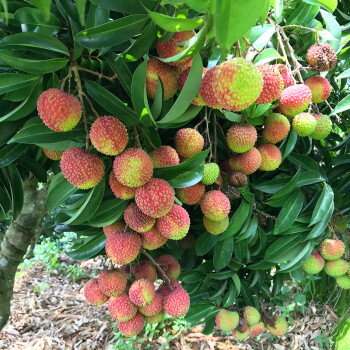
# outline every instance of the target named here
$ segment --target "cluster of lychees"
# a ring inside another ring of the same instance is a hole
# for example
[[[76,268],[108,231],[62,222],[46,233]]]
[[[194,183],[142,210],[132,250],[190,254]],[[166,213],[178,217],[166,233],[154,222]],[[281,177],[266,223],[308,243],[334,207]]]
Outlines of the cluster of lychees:
[[[258,310],[255,307],[247,306],[241,311],[241,317],[238,311],[232,311],[224,309],[221,309],[216,316],[215,321],[217,327],[224,332],[230,332],[240,341],[246,340],[249,336],[255,337],[259,336],[266,329],[272,334],[276,336],[282,336],[287,332],[288,324],[284,318],[282,317],[273,316],[272,318],[262,317]]]
[[[340,240],[336,239],[326,239],[320,244],[319,252],[315,250],[305,262],[302,267],[304,271],[308,274],[316,274],[320,272],[324,269],[325,273],[330,276],[336,278],[336,282],[340,288],[345,289],[350,289],[350,264],[345,260],[341,258],[345,251],[345,247],[344,243]]]

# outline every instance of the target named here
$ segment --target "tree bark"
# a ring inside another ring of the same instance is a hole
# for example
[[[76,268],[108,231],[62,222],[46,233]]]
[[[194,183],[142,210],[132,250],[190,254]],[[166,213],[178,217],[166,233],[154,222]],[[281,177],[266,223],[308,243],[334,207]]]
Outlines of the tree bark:
[[[14,280],[18,265],[22,262],[27,250],[46,211],[45,201],[47,192],[45,184],[40,190],[36,190],[38,181],[34,178],[24,181],[23,187],[24,191],[24,199],[22,211],[14,221],[10,225],[5,234],[1,245],[0,258],[0,331],[6,324],[10,315],[11,300],[13,293]]]

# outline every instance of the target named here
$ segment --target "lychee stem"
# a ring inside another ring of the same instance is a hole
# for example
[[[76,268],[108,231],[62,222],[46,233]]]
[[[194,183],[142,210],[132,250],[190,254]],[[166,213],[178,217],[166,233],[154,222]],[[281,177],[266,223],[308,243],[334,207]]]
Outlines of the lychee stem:
[[[140,142],[139,135],[137,131],[137,130],[136,126],[134,126],[135,142],[135,143],[137,147],[138,148],[142,149],[142,146]]]
[[[320,41],[319,37],[319,33],[318,30],[311,28],[299,25],[287,25],[282,27],[283,29],[290,28],[298,28],[308,30],[314,33],[315,34],[317,43],[321,42]]]
[[[66,77],[64,78],[63,79],[61,83],[61,90],[64,91],[65,85],[67,80],[69,79],[70,82],[70,80],[72,75],[72,71],[71,66],[69,66],[68,73]]]
[[[117,73],[110,77],[98,72],[78,66],[77,65],[78,70],[87,72],[88,73],[98,76],[99,79],[101,79],[103,78],[112,82],[113,84],[118,77]]]

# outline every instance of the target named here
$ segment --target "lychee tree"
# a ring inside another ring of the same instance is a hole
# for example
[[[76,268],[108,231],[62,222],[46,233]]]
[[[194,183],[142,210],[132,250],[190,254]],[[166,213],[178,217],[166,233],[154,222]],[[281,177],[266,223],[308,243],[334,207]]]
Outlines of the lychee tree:
[[[204,333],[212,333],[215,324],[224,331],[231,331],[240,340],[259,335],[265,328],[278,337],[286,332],[289,324],[278,314],[278,306],[290,298],[282,289],[287,282],[304,275],[313,284],[315,274],[325,269],[322,279],[347,289],[348,245],[346,238],[346,216],[350,209],[349,126],[349,28],[346,1],[322,0],[238,0],[139,1],[85,0],[26,1],[2,1],[0,52],[0,91],[2,95],[0,117],[0,219],[11,217],[12,224],[5,234],[0,255],[0,309],[0,328],[7,322],[15,271],[29,244],[39,220],[34,213],[43,211],[37,184],[46,198],[48,212],[57,211],[55,232],[74,231],[79,236],[69,256],[79,261],[103,255],[111,267],[85,286],[85,298],[95,306],[107,302],[111,316],[118,321],[120,331],[128,337],[141,332],[145,322],[157,323],[167,314],[174,317],[184,316],[192,325],[205,323]],[[345,242],[345,249],[336,260],[318,253],[320,243],[326,239]]]

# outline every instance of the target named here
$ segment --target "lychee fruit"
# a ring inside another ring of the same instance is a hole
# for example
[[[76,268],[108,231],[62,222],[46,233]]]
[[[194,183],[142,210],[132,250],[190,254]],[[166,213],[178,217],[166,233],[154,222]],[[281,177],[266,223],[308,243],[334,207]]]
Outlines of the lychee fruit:
[[[308,274],[316,274],[320,272],[323,268],[325,264],[325,261],[317,251],[314,251],[309,257],[306,261],[302,266],[303,270]]]
[[[136,203],[139,209],[145,214],[156,219],[165,215],[169,212],[173,205],[175,196],[174,191],[168,182],[162,179],[153,178],[143,186],[136,189],[135,198]]]
[[[110,225],[106,226],[103,227],[103,231],[105,234],[107,238],[113,234],[119,232],[124,232],[124,230],[126,226],[125,222],[122,220],[120,220]]]
[[[163,87],[163,100],[167,100],[174,96],[178,89],[178,81],[175,74],[169,66],[165,63],[156,58],[152,58],[147,61],[146,76],[146,93],[150,98],[154,99],[156,95],[158,86],[158,78],[162,81]]]
[[[344,275],[336,277],[336,282],[339,287],[343,289],[350,289],[350,276],[348,275]]]
[[[201,152],[204,146],[204,138],[197,130],[189,128],[184,128],[177,131],[174,138],[175,148],[178,153],[181,157],[188,158],[197,153]]]
[[[130,287],[129,292],[129,297],[132,302],[136,305],[140,307],[145,305],[151,303],[151,302],[155,296],[155,288],[154,283],[146,279],[141,279],[133,282]]]
[[[254,145],[257,140],[257,132],[254,126],[250,124],[245,124],[241,125],[235,125],[231,127],[228,131],[226,135],[226,140],[229,147],[233,152],[239,153],[243,153],[249,151]]]
[[[179,262],[173,256],[169,255],[163,255],[159,257],[156,260],[164,272],[167,277],[172,280],[174,280],[178,278],[181,272],[181,268]]]
[[[284,88],[290,87],[290,86],[294,85],[294,81],[293,79],[290,71],[285,65],[281,64],[277,64],[273,66],[280,72],[280,73],[283,79],[284,84]]]
[[[218,102],[225,109],[233,111],[240,111],[252,105],[258,98],[263,88],[263,77],[261,72],[250,62],[242,58],[238,58],[226,61],[219,65],[215,71],[212,86]]]
[[[170,166],[178,165],[180,161],[179,156],[175,149],[169,146],[163,146],[165,145],[161,146],[157,149],[149,153],[149,155],[155,168]]]
[[[52,160],[60,160],[63,154],[63,151],[59,151],[51,150],[43,148],[43,151],[47,158],[51,159]]]
[[[247,322],[249,326],[251,326],[259,322],[261,317],[261,316],[258,310],[254,307],[250,306],[246,306],[243,311],[244,317],[244,318]]]
[[[232,170],[239,171],[243,172],[244,174],[249,175],[253,173],[258,170],[261,164],[261,155],[257,148],[253,147],[247,152],[240,154],[236,154],[231,156],[229,160],[229,164]]]
[[[167,238],[161,235],[161,234],[155,225],[150,230],[146,232],[140,233],[142,247],[147,250],[153,250],[157,249],[165,244],[167,240]]]
[[[120,199],[125,200],[131,199],[135,197],[135,188],[132,188],[124,185],[120,182],[117,179],[113,171],[110,173],[109,180],[109,184],[112,191],[116,197]]]
[[[205,104],[209,107],[217,109],[221,109],[222,107],[218,102],[216,97],[214,93],[212,83],[213,83],[214,73],[218,66],[216,66],[207,70],[204,75],[200,86],[200,95],[202,98]]]
[[[337,59],[337,55],[335,51],[331,45],[326,43],[319,43],[313,45],[308,49],[307,54],[307,60],[309,64],[313,69],[315,71],[323,72],[326,71],[330,71],[334,69],[336,65]]]
[[[217,235],[222,233],[225,232],[229,225],[229,218],[227,215],[224,219],[217,221],[212,220],[204,216],[203,219],[203,223],[206,230],[210,233],[214,235]]]
[[[197,204],[203,196],[205,192],[205,186],[202,182],[198,182],[198,183],[192,186],[183,188],[177,188],[176,191],[177,198],[184,204],[193,205]]]
[[[231,311],[223,309],[221,309],[215,318],[215,323],[217,327],[221,330],[225,332],[227,332],[231,331],[237,327],[239,322],[239,316],[237,312],[235,311]]]
[[[254,337],[256,337],[260,335],[265,329],[265,326],[263,322],[258,322],[250,327],[250,335]]]
[[[120,265],[124,265],[129,263],[135,259],[138,255],[140,251],[141,245],[141,240],[137,233],[129,232],[119,232],[112,235],[107,239],[105,249],[108,257],[116,264]]]
[[[281,163],[282,159],[282,156],[280,151],[278,147],[274,145],[270,144],[264,144],[266,145],[261,145],[258,149],[261,155],[261,163],[259,169],[265,171],[272,171],[278,168]]]
[[[154,324],[162,322],[164,319],[165,313],[162,309],[162,311],[155,315],[151,316],[145,316],[145,319],[147,323]]]
[[[128,296],[126,292],[124,292],[118,296],[114,297],[111,297],[108,302],[108,309],[111,316],[112,317],[119,322],[123,322],[127,321],[131,319],[135,316],[137,312],[137,308],[131,301]]]
[[[263,77],[263,88],[258,98],[255,102],[257,104],[266,104],[271,103],[277,99],[278,99],[281,94],[284,87],[284,84],[282,76],[279,72],[279,70],[267,64],[263,65],[257,67],[260,72],[262,73]]]
[[[105,171],[105,167],[102,159],[96,155],[77,147],[73,147],[67,149],[63,154],[60,161],[60,165],[62,173],[69,183],[80,189],[88,189],[93,187],[97,185],[102,179],[104,175]]]
[[[286,138],[290,130],[290,122],[286,117],[281,114],[275,113],[265,119],[263,132],[262,134],[265,141],[269,143],[275,144],[281,141]]]
[[[163,297],[159,292],[157,293],[156,293],[154,297],[150,303],[143,306],[139,308],[139,312],[145,316],[152,316],[157,314],[161,312],[162,310]]]
[[[37,105],[38,114],[46,126],[52,130],[59,132],[63,132],[71,130],[77,125],[81,117],[82,111],[81,105],[78,99],[72,95],[55,88],[50,88],[42,93],[38,98]]]
[[[309,136],[315,131],[316,127],[316,120],[312,114],[306,113],[301,113],[294,117],[292,124],[293,128],[293,129],[297,134],[298,135],[304,137]]]
[[[269,324],[269,323],[266,325],[269,332],[274,335],[277,336],[281,336],[285,334],[287,332],[288,328],[288,324],[286,320],[282,317],[277,317],[274,322],[271,323],[273,324]]]
[[[231,202],[232,201],[241,197],[241,192],[236,188],[232,185],[230,184],[226,184],[221,190],[221,192],[225,194],[228,198]]]
[[[93,305],[101,305],[105,303],[109,298],[109,297],[102,292],[99,286],[98,280],[99,279],[95,278],[86,283],[84,290],[84,295],[86,300]]]
[[[163,300],[163,308],[166,313],[170,316],[175,317],[181,317],[185,315],[188,311],[190,306],[190,298],[187,292],[182,288],[177,288],[170,292]]]
[[[142,314],[138,313],[133,317],[133,318],[128,321],[124,322],[118,322],[118,327],[120,332],[126,337],[132,337],[138,334],[143,330],[145,322],[145,320]]]
[[[148,154],[144,151],[140,149],[136,148],[128,148],[120,155],[116,156],[113,164],[113,168],[116,179],[124,185],[130,187],[139,187],[147,183],[151,178],[153,174],[153,165],[151,160]]]
[[[249,326],[245,332],[240,332],[240,331],[236,329],[232,331],[232,333],[238,341],[242,341],[246,340],[249,336],[250,332],[250,329]]]
[[[105,294],[110,297],[114,297],[119,295],[125,290],[127,282],[127,276],[125,272],[121,270],[117,269],[115,270],[108,270],[102,271],[98,278],[99,287],[101,291]]]
[[[170,283],[170,287],[169,284],[163,284],[159,291],[163,297],[167,296],[173,290],[177,288],[182,288],[182,286],[180,282],[176,280],[171,280]]]
[[[344,254],[345,248],[343,241],[336,239],[326,239],[321,243],[320,248],[320,252],[323,258],[330,261],[337,260]]]
[[[137,203],[132,203],[125,209],[124,214],[124,219],[127,225],[132,229],[137,232],[146,232],[150,230],[153,226],[155,223],[155,218],[148,216],[141,211],[136,204]]]
[[[190,218],[188,212],[182,207],[176,204],[174,204],[171,210],[165,216],[161,217],[157,220],[157,227],[162,236],[169,238],[167,239],[179,240],[186,236],[189,230],[190,224]]]
[[[100,152],[107,155],[117,155],[121,153],[125,148],[128,142],[128,136],[127,131],[123,123],[118,119],[112,116],[105,116],[99,118],[92,124],[90,132],[90,138],[91,142],[96,149]]]
[[[312,93],[312,102],[315,103],[321,103],[328,99],[330,95],[331,91],[331,86],[328,80],[325,78],[321,76],[312,76],[305,81],[305,85],[307,85],[310,89]]]
[[[298,84],[289,87],[282,91],[281,95],[279,99],[279,108],[283,114],[289,117],[293,117],[306,110],[311,102],[312,96],[311,91],[309,87],[303,84]]]
[[[210,219],[210,220],[217,221],[223,220],[229,214],[231,207],[229,199],[222,192],[217,190],[213,190],[206,193],[201,200],[200,205],[203,215]]]
[[[333,277],[338,277],[344,275],[345,275],[348,270],[349,267],[348,262],[342,259],[337,259],[339,260],[327,261],[326,261],[324,269],[325,269],[326,274]]]
[[[157,271],[153,264],[150,261],[146,260],[142,260],[133,265],[132,268],[132,272],[134,275],[136,279],[146,279],[152,282],[155,282],[157,278]]]
[[[208,163],[204,165],[204,171],[202,180],[203,184],[207,185],[211,185],[215,182],[219,175],[220,171],[219,166],[215,163]]]
[[[244,187],[246,186],[248,182],[247,177],[243,172],[237,171],[232,171],[229,177],[229,183],[235,186],[236,187]]]
[[[332,129],[332,122],[329,116],[314,114],[314,118],[316,119],[316,126],[315,131],[309,136],[312,138],[316,140],[320,140],[324,139],[331,133]]]

